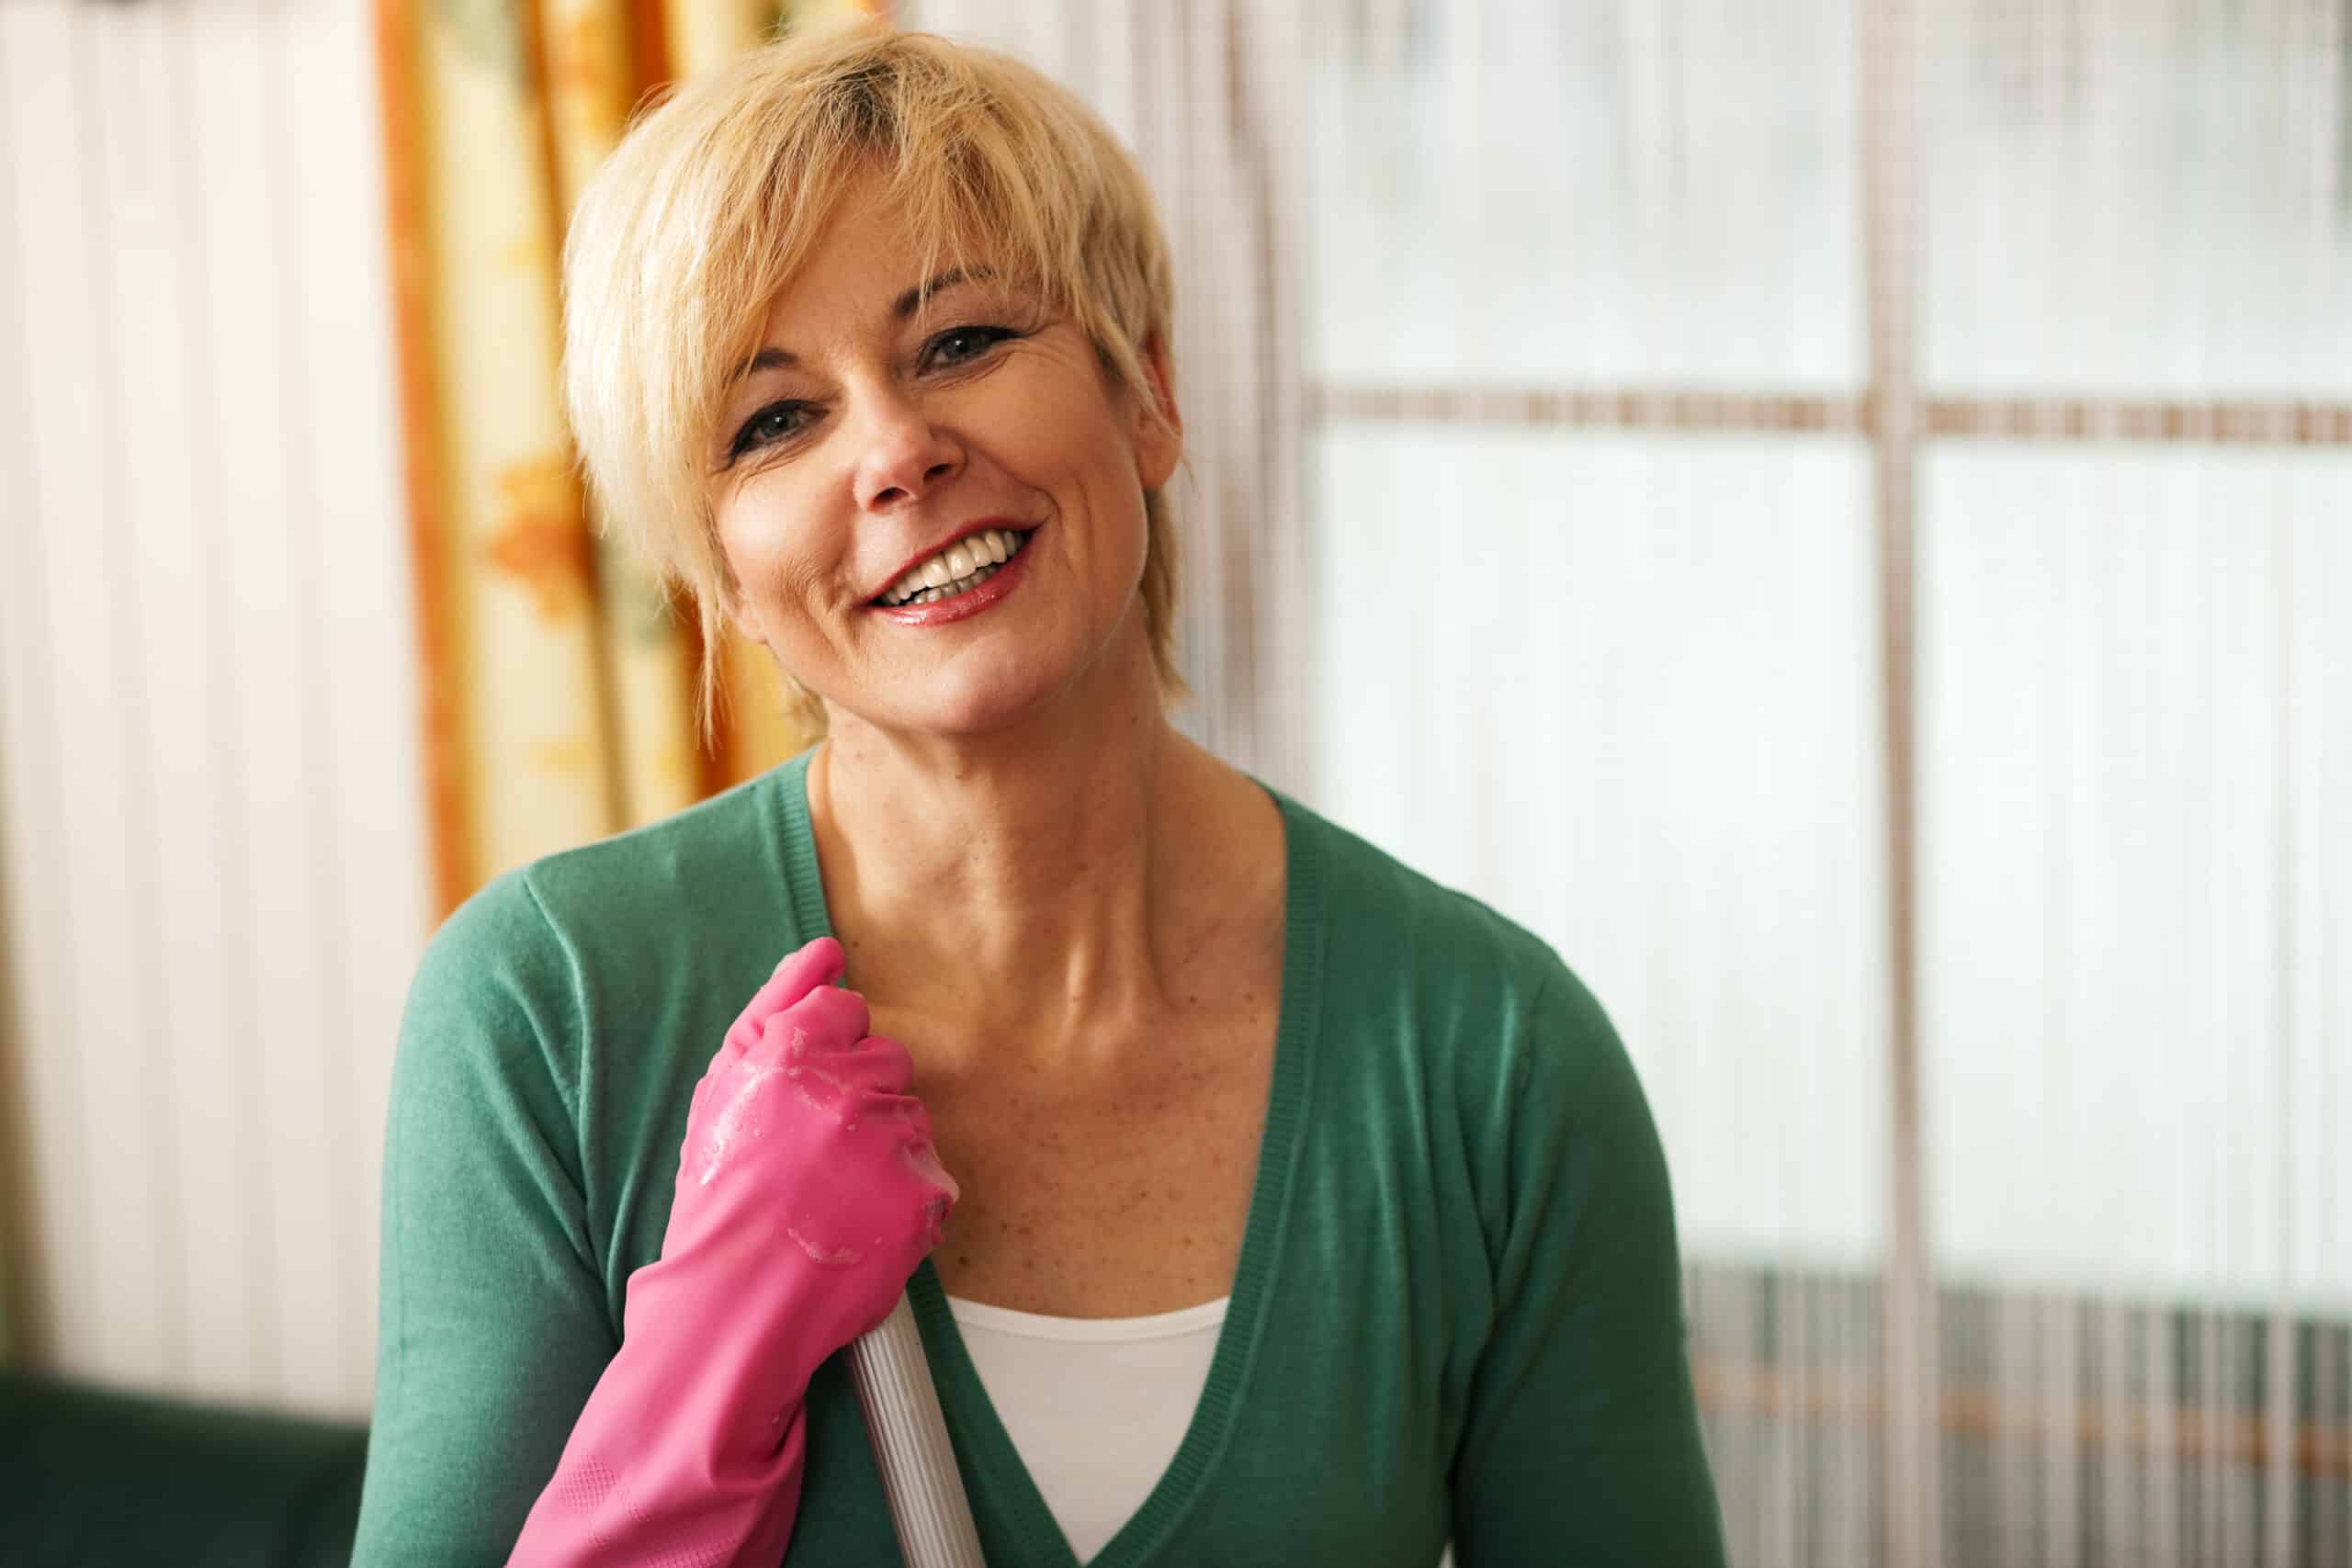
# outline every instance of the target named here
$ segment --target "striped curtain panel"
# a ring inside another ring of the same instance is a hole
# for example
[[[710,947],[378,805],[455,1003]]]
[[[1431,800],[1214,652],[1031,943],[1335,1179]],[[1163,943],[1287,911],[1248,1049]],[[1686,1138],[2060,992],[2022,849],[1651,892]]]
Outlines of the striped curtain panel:
[[[405,527],[395,435],[373,15],[364,6],[253,0],[12,0],[0,6],[0,1178],[14,1356],[31,1369],[145,1390],[345,1415],[365,1413],[371,1369],[383,1100],[401,1000],[426,927]],[[0,1559],[18,1548],[0,1516]]]
[[[699,646],[687,615],[635,560],[600,544],[560,416],[558,255],[571,206],[647,89],[717,66],[783,28],[854,6],[732,0],[379,0],[379,16],[394,283],[436,908],[444,913],[486,880],[527,860],[665,815],[785,759],[808,741],[783,720],[775,674],[760,650],[733,639],[718,649],[729,720],[708,755],[695,733],[691,694]]]

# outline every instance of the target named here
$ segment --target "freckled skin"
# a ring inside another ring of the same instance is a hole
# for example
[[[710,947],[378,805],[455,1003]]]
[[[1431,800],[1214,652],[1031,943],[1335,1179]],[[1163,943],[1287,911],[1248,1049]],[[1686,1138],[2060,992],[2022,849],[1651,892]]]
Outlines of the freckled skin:
[[[950,1293],[1022,1310],[1065,1316],[1139,1316],[1214,1299],[1230,1290],[1254,1182],[1272,1056],[1280,958],[1278,934],[1253,955],[1272,979],[1228,997],[1209,1018],[1189,1007],[1182,1018],[1134,1025],[1137,1040],[1182,1041],[1178,1056],[1145,1048],[1106,1050],[1104,1059],[1142,1066],[1091,1084],[1029,1085],[989,1072],[990,1044],[947,1036],[917,1058],[917,1088],[932,1111],[934,1139],[961,1191],[934,1264]],[[1245,951],[1205,954],[1204,961],[1241,964],[1253,956]]]

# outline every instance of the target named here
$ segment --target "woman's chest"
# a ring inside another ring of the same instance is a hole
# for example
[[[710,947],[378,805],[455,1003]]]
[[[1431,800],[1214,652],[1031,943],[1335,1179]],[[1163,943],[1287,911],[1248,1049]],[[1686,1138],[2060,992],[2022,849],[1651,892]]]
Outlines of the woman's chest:
[[[936,1145],[962,1192],[932,1262],[948,1293],[966,1299],[1048,1316],[1143,1316],[1210,1301],[1229,1291],[1247,1224],[1265,1121],[1277,1020],[1272,1004],[1133,1045],[1135,1067],[1113,1080],[1076,1087],[1029,1075],[981,1069],[919,1076],[918,1089],[931,1111]]]

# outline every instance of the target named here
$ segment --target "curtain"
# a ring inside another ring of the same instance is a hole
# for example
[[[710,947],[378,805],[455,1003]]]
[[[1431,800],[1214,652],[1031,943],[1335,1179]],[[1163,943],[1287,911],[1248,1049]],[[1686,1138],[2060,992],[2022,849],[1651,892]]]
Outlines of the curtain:
[[[2352,878],[2352,51],[2335,0],[2049,1],[1777,0],[1317,0],[1294,79],[1303,107],[1306,401],[1310,799],[1535,928],[1589,978],[1629,1040],[1668,1142],[1685,1247],[1694,1366],[1736,1560],[1748,1564],[2338,1564],[2352,1551],[2352,934],[2341,897]]]
[[[601,548],[560,418],[557,255],[571,203],[645,90],[721,63],[780,28],[849,6],[815,0],[749,6],[741,0],[380,0],[379,11],[393,267],[436,903],[443,913],[489,877],[537,856],[675,811],[714,788],[754,775],[808,743],[784,720],[775,671],[762,652],[732,636],[718,649],[728,719],[707,754],[696,735],[691,697],[698,648],[690,615],[619,549]]]
[[[0,1186],[8,1189],[16,1355],[44,1371],[194,1397],[348,1415],[365,1412],[373,1362],[378,1174],[391,1045],[425,922],[407,568],[396,435],[373,12],[365,6],[189,0],[124,6],[29,0],[0,6]]]

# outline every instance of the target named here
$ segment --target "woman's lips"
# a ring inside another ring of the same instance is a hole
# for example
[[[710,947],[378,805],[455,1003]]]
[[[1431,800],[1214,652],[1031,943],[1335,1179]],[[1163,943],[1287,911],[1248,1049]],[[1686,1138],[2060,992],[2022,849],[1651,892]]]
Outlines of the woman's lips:
[[[946,538],[910,558],[889,580],[889,585],[867,601],[872,604],[887,596],[890,591],[918,567],[934,556],[942,556],[951,547],[992,530],[1019,538],[1035,530],[1035,525],[1023,525],[1004,516],[990,516],[969,523]]]
[[[907,626],[944,626],[978,615],[999,604],[1018,588],[1025,577],[1025,569],[1035,547],[1034,531],[1030,542],[978,586],[952,599],[892,606],[877,604],[871,606],[872,613]]]

